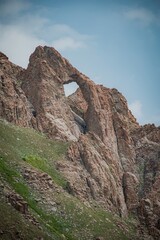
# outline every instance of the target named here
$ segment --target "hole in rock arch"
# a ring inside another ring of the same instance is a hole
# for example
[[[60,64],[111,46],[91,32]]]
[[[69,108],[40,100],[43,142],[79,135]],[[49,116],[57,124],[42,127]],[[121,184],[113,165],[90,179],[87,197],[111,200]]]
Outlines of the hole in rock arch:
[[[70,101],[70,107],[75,121],[81,132],[81,133],[85,134],[87,130],[86,122],[85,121],[83,117],[83,115],[81,111],[76,104],[76,102],[74,105],[74,102]],[[72,83],[66,83],[64,84],[64,88],[65,96],[67,97],[73,94],[74,93],[75,93],[79,86],[74,82],[70,82]]]
[[[77,83],[73,82],[65,84],[64,85],[64,89],[65,95],[66,97],[72,94],[76,91],[79,86],[78,87]]]

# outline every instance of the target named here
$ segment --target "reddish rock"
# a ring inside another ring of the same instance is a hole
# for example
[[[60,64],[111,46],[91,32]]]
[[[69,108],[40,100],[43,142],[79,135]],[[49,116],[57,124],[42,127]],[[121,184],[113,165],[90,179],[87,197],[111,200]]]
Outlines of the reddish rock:
[[[78,196],[81,200],[86,201],[90,201],[91,204],[93,200],[108,210],[116,212],[122,216],[126,216],[127,210],[124,198],[122,184],[122,171],[120,163],[116,159],[112,159],[112,152],[109,152],[107,148],[97,135],[90,133],[85,135],[81,135],[78,142],[72,144],[68,151],[68,160],[61,162],[59,162],[57,166],[67,179],[69,184],[69,192],[73,194]]]
[[[88,105],[84,98],[81,90],[79,89],[81,88],[78,88],[75,93],[72,94],[67,98],[69,106],[70,106],[73,111],[83,118],[84,118],[84,114],[86,113],[88,106]]]
[[[138,215],[140,219],[141,223],[145,224],[148,230],[149,234],[153,236],[154,239],[159,239],[160,233],[158,226],[159,219],[160,213],[160,194],[159,190],[160,182],[160,137],[159,139],[160,133],[160,127],[156,128],[154,124],[148,124],[133,130],[132,131],[132,137],[134,141],[134,146],[136,154],[136,163],[140,182],[139,189],[139,193],[140,203],[138,209]]]
[[[125,199],[127,206],[127,207],[129,211],[136,212],[137,208],[139,204],[138,192],[139,182],[137,178],[134,174],[129,172],[125,172],[123,176],[123,186]]]
[[[28,206],[27,202],[23,200],[23,198],[19,195],[15,193],[12,192],[8,194],[7,197],[10,204],[11,202],[11,204],[15,209],[23,214],[26,214],[28,211]]]
[[[20,82],[18,82],[18,79],[21,72],[23,72],[23,69],[11,63],[8,59],[4,54],[0,53],[0,117],[5,119],[8,121],[21,126],[27,126],[31,125],[31,116],[29,110],[29,105],[26,97],[23,91],[20,87]]]
[[[34,53],[31,55],[29,64],[27,70],[23,74],[21,78],[23,83],[22,87],[28,99],[32,105],[36,120],[38,130],[42,131],[52,138],[59,139],[76,141],[81,133],[79,128],[74,120],[74,117],[68,104],[65,96],[64,91],[63,83],[64,79],[68,80],[68,76],[76,71],[69,63],[68,61],[61,57],[61,56],[55,49],[47,47],[37,47]]]
[[[1,59],[5,60],[8,60],[8,58],[4,53],[0,52],[0,59],[3,60]]]
[[[39,46],[31,56],[29,63],[28,68],[25,70],[9,62],[8,58],[0,52],[0,116],[11,122],[15,123],[21,126],[30,126],[48,135],[50,138],[66,140],[72,142],[68,151],[68,156],[66,160],[58,162],[57,166],[64,175],[68,181],[68,192],[91,204],[94,200],[101,206],[122,216],[126,216],[128,212],[137,212],[142,225],[147,228],[149,233],[155,239],[159,239],[160,194],[159,196],[160,173],[160,127],[157,127],[153,124],[148,124],[144,126],[139,125],[129,109],[125,98],[115,89],[110,89],[101,85],[97,85],[91,80],[77,70],[53,48]],[[63,85],[72,82],[76,82],[80,88],[66,99]],[[36,181],[36,173],[25,173],[27,181]],[[52,187],[52,180],[47,178],[44,182],[46,187]]]

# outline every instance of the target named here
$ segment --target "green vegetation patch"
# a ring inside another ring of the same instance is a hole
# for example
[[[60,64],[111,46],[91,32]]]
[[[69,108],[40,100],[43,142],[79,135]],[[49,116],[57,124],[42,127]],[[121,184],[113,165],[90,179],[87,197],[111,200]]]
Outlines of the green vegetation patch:
[[[51,162],[44,158],[38,157],[40,156],[31,155],[27,155],[22,158],[22,159],[37,169],[41,170],[41,171],[45,172],[51,176],[54,182],[63,187],[64,188],[68,187],[67,186],[67,182],[59,173],[53,166],[53,162],[51,165]]]
[[[0,178],[6,182],[14,191],[21,195],[28,204],[30,212],[33,214],[40,223],[42,227],[42,231],[39,230],[34,226],[24,220],[21,214],[10,206],[5,205],[6,217],[3,225],[0,221],[0,228],[11,226],[19,220],[19,224],[16,225],[20,235],[23,228],[24,228],[25,239],[33,239],[40,236],[46,239],[63,240],[61,239],[74,240],[92,240],[102,236],[104,240],[134,239],[134,230],[131,223],[127,224],[117,217],[103,210],[99,206],[91,207],[87,206],[75,197],[72,196],[63,190],[50,192],[51,201],[56,202],[56,211],[51,211],[43,202],[44,195],[35,191],[26,182],[21,173],[23,168],[29,165],[40,171],[45,172],[50,175],[55,183],[65,188],[66,182],[62,175],[56,170],[55,165],[57,160],[63,160],[68,147],[68,143],[57,141],[47,139],[44,135],[37,132],[31,129],[17,127],[2,121],[0,121]],[[0,201],[0,213],[3,217],[4,213],[3,208],[4,202]],[[126,228],[126,232],[119,226],[118,221]],[[6,239],[14,239],[14,238],[6,234]],[[40,202],[36,202],[36,198],[40,198]],[[10,217],[13,211],[13,218]]]
[[[0,174],[3,179],[4,180],[8,183],[12,189],[21,196],[22,196],[24,200],[28,203],[29,208],[32,213],[38,220],[42,225],[43,227],[47,229],[46,232],[53,234],[50,239],[62,239],[63,225],[58,221],[54,215],[51,215],[45,212],[45,210],[40,207],[35,200],[33,194],[30,190],[26,183],[21,174],[20,174],[8,163],[1,157],[0,160]],[[14,213],[16,218],[16,213],[19,215],[19,211]],[[13,224],[12,220],[9,224]],[[21,216],[20,220],[23,217]],[[0,204],[2,203],[0,200]],[[6,223],[2,224],[5,225],[5,224]],[[9,233],[8,232],[7,237]],[[71,239],[73,238],[68,238]]]
[[[4,160],[8,161],[14,165],[23,163],[22,159],[36,168],[48,173],[52,177],[55,182],[65,188],[66,184],[64,177],[55,169],[55,162],[60,159],[63,160],[65,154],[69,145],[70,144],[59,141],[56,141],[48,139],[42,134],[38,133],[32,129],[26,128],[22,128],[14,126],[4,121],[0,121],[0,155]]]
[[[59,220],[64,227],[65,236],[67,232],[76,239],[84,240],[89,239],[95,239],[101,236],[105,240],[120,239],[124,240],[131,239],[135,239],[135,230],[132,223],[128,223],[124,221],[117,216],[113,216],[113,214],[105,211],[98,206],[91,207],[87,206],[80,201],[74,197],[65,195],[58,195],[57,198],[59,200],[61,207],[62,218]]]
[[[29,222],[24,218],[22,214],[21,214],[17,211],[11,206],[9,205],[4,201],[0,200],[0,211],[1,215],[0,228],[1,232],[0,237],[1,240],[20,239],[26,240],[33,239],[37,239],[41,237],[47,240],[51,239],[45,233],[45,232],[39,229],[34,225]]]

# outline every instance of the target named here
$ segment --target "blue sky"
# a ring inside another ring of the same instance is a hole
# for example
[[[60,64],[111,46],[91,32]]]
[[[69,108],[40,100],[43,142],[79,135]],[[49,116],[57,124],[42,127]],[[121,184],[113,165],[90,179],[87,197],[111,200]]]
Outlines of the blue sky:
[[[136,117],[140,124],[153,123],[160,125],[160,57],[160,0],[117,0],[113,1],[109,0],[104,1],[98,0],[83,0],[79,1],[73,0],[47,0],[43,1],[39,0],[0,0],[0,51],[4,52],[15,63],[26,68],[29,56],[34,50],[36,46],[41,45],[53,46],[75,66],[82,72],[87,75],[95,82],[111,88],[117,88],[126,98],[130,108]],[[74,87],[68,85],[68,92],[72,91]]]

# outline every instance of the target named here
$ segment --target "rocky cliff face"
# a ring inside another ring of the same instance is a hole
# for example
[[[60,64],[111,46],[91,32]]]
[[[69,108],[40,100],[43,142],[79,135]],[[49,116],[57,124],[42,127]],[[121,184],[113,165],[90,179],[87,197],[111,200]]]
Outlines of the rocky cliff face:
[[[29,104],[25,95],[23,91],[20,87],[19,76],[25,70],[20,67],[15,65],[8,60],[7,56],[6,56],[2,53],[0,53],[0,116],[5,119],[18,125],[23,126],[29,126],[31,122],[31,116],[29,110]]]
[[[149,232],[155,239],[159,239],[160,235],[160,193],[159,189],[160,179],[160,127],[156,128],[153,124],[149,124],[133,130],[132,135],[133,139],[136,153],[136,163],[138,170],[139,182],[140,180],[139,189],[139,199],[138,214],[141,221],[147,227]]]
[[[63,83],[66,78],[68,81],[68,76],[76,71],[68,62],[68,61],[62,58],[58,52],[51,48],[45,47],[38,47],[32,55],[31,54],[29,65],[26,71],[21,74],[22,88],[32,106],[32,114],[34,115],[37,129],[43,132],[47,133],[48,136],[59,139],[75,141],[77,140],[80,134],[80,130],[74,120],[73,114],[71,112],[69,107],[66,103],[66,98],[64,92]]]
[[[91,80],[77,70],[53,48],[39,46],[31,56],[28,67],[26,70],[12,64],[4,54],[0,55],[1,96],[0,94],[1,102],[0,116],[11,122],[15,123],[22,126],[29,126],[47,134],[50,138],[66,140],[71,142],[66,160],[61,161],[57,164],[57,168],[62,172],[68,181],[68,190],[71,194],[75,195],[88,204],[97,204],[108,210],[116,213],[123,217],[128,215],[131,212],[139,217],[142,227],[142,232],[147,225],[148,233],[156,239],[160,237],[160,198],[158,186],[160,182],[160,128],[157,128],[153,125],[140,126],[128,108],[125,98],[115,89],[109,89],[101,85],[97,85]],[[79,89],[73,94],[70,97],[66,98],[63,85],[71,82],[75,82],[79,85]]]

